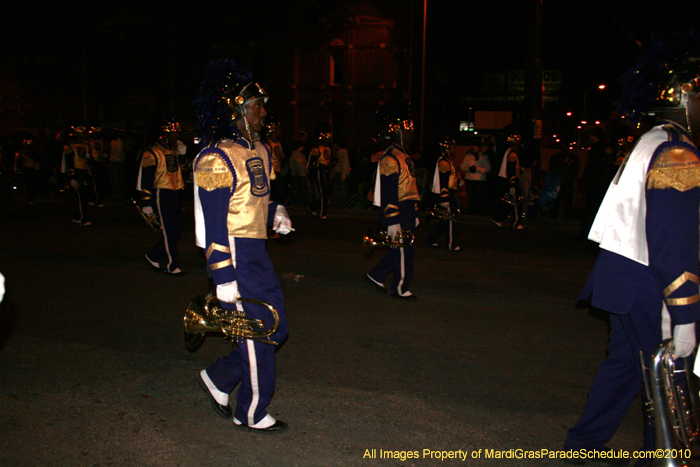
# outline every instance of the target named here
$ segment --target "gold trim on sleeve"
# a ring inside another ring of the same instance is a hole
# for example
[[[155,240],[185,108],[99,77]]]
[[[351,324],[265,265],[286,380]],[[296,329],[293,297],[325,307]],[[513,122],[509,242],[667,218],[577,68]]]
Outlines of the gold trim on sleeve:
[[[207,191],[212,191],[221,188],[233,188],[233,175],[228,166],[220,156],[216,154],[206,154],[201,157],[196,166],[194,175],[197,186]]]
[[[401,213],[397,212],[390,214],[385,214],[391,209],[395,209],[398,211],[399,211],[399,207],[395,205],[391,204],[388,204],[384,209],[384,213],[387,218],[398,216]]]
[[[151,151],[147,150],[143,153],[140,166],[145,168],[146,167],[156,166],[156,157]]]
[[[689,297],[674,299],[667,299],[666,301],[668,306],[680,306],[689,305],[700,301],[700,295],[696,295]]]
[[[441,160],[438,164],[438,171],[441,173],[448,173],[452,171],[452,170],[451,166],[449,162],[445,160]]]
[[[233,178],[230,172],[197,171],[195,174],[195,179],[197,186],[207,191],[212,191],[221,188],[231,188],[233,184]]]
[[[211,271],[212,271],[229,266],[233,264],[232,259],[228,258],[230,259],[223,261],[209,265],[210,272]]]
[[[208,260],[211,255],[214,251],[217,251],[230,254],[231,252],[230,247],[214,243],[211,243],[209,247],[206,252],[206,259]]]
[[[380,163],[380,175],[385,176],[399,173],[399,166],[393,158],[386,157],[391,162],[384,162]]]
[[[662,189],[671,188],[684,192],[700,186],[700,161],[694,153],[687,149],[679,147],[675,147],[664,150],[654,161],[647,176],[647,189]]]
[[[664,298],[667,298],[675,291],[688,281],[700,284],[700,277],[692,273],[686,271],[679,277],[675,280],[668,286],[664,290]]]

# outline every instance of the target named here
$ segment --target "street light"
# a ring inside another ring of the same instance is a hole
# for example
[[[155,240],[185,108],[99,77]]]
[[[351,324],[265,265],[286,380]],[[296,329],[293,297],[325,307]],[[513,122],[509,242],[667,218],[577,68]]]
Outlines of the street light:
[[[559,133],[562,131],[560,127],[561,116],[560,114],[557,118],[557,133]],[[571,111],[567,111],[564,115],[566,117],[572,117],[573,115],[573,113]],[[569,125],[567,124],[566,126],[568,127]]]
[[[584,94],[582,118],[581,125],[578,126],[579,133],[578,138],[578,149],[580,150],[581,139],[581,135],[583,126],[587,124],[586,117],[585,112],[586,114],[587,92],[593,89],[605,90],[606,86],[605,84],[598,84],[600,85],[593,86],[585,90]]]
[[[604,90],[607,86],[604,84],[599,84],[601,85],[593,86],[587,89],[584,93],[583,107],[582,118],[585,119],[586,115],[586,111],[587,95],[588,91],[589,91],[596,88],[600,90]]]

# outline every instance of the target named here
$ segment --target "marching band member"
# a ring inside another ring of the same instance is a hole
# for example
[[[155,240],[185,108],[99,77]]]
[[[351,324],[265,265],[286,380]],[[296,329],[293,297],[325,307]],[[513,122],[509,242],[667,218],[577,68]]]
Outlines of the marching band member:
[[[591,305],[610,313],[610,334],[607,357],[596,373],[582,414],[576,425],[568,431],[564,446],[565,450],[607,451],[605,444],[610,440],[625,417],[630,406],[643,387],[644,370],[640,361],[640,351],[644,362],[648,362],[663,340],[673,338],[676,359],[690,355],[695,347],[695,324],[700,318],[700,303],[698,283],[698,234],[700,198],[700,154],[691,140],[700,128],[700,41],[692,35],[676,36],[667,43],[656,43],[645,58],[623,77],[624,86],[619,111],[635,122],[648,115],[659,118],[626,157],[607,191],[588,237],[601,245],[599,255],[579,299],[591,299]],[[643,450],[648,451],[655,449],[654,422],[650,420],[645,426]],[[611,464],[627,463],[627,459],[605,459]],[[645,465],[652,459],[638,461],[638,466]],[[586,460],[576,459],[578,464],[585,464]]]
[[[309,173],[312,178],[312,184],[318,195],[308,210],[311,214],[323,219],[327,219],[327,212],[331,194],[331,180],[333,171],[338,161],[337,148],[333,142],[332,127],[326,123],[321,123],[318,129],[318,144],[311,149],[309,156]]]
[[[104,141],[102,137],[102,127],[91,127],[88,131],[88,138],[87,143],[90,147],[91,162],[90,160],[94,192],[94,199],[91,205],[101,208],[105,206],[104,204],[108,191],[107,155],[104,149]]]
[[[262,300],[273,306],[279,313],[279,328],[270,338],[281,343],[288,334],[283,293],[265,246],[268,223],[278,233],[284,235],[291,231],[291,222],[284,207],[270,202],[271,154],[257,138],[264,125],[266,93],[253,79],[252,74],[241,68],[233,60],[217,60],[209,63],[195,103],[199,131],[204,147],[194,161],[196,239],[198,247],[205,249],[208,269],[216,286],[216,294],[224,309],[236,309],[244,311],[247,317],[266,320],[270,317],[268,308],[239,301],[240,297]],[[217,414],[225,418],[232,418],[236,427],[253,432],[274,433],[287,429],[287,423],[275,419],[267,410],[276,386],[275,347],[270,344],[246,339],[229,353],[200,372],[198,381]],[[240,382],[235,413],[229,406],[229,396]]]
[[[391,144],[379,159],[374,192],[374,205],[380,206],[380,222],[391,238],[396,238],[399,231],[414,231],[418,224],[418,205],[420,197],[416,181],[413,160],[406,152],[413,140],[413,122],[408,117],[408,111],[395,105],[381,108],[377,115],[386,139],[390,140]],[[366,276],[367,280],[382,292],[387,293],[384,283],[388,274],[393,274],[390,293],[392,297],[415,302],[419,298],[408,289],[413,276],[414,245],[401,247],[392,248]]]
[[[271,178],[270,184],[271,186],[271,199],[275,202],[284,204],[286,197],[286,188],[288,168],[288,162],[284,153],[284,149],[280,141],[281,123],[274,117],[268,115],[265,120],[264,131],[265,135],[262,141],[272,156],[272,166],[275,176]]]
[[[92,182],[92,178],[90,172],[90,148],[84,139],[85,127],[71,127],[71,132],[68,143],[64,146],[61,171],[67,175],[71,188],[75,190],[77,197],[77,207],[71,222],[84,226],[91,226],[92,224],[88,217],[88,204],[89,192]]]
[[[442,152],[438,159],[436,165],[432,188],[432,192],[438,196],[438,204],[449,213],[454,213],[458,212],[456,195],[458,188],[458,178],[456,168],[451,156],[456,143],[453,138],[447,138],[439,144]],[[456,222],[449,220],[441,219],[436,226],[427,236],[425,242],[429,245],[436,248],[439,247],[438,240],[442,235],[446,235],[447,247],[450,251],[460,251],[461,247],[456,245],[457,229]]]
[[[144,257],[148,263],[156,269],[160,270],[163,262],[162,269],[167,273],[173,275],[183,274],[178,265],[180,259],[177,250],[177,243],[183,232],[183,216],[181,191],[184,187],[184,182],[178,158],[178,140],[181,129],[179,123],[172,119],[164,119],[161,124],[159,139],[143,152],[137,184],[137,190],[141,192],[141,207],[144,214],[149,215],[156,213],[159,217],[163,232],[163,236]]]
[[[517,134],[508,135],[508,141],[510,146],[504,153],[499,174],[499,181],[504,187],[506,192],[498,206],[495,214],[490,221],[499,228],[503,227],[503,223],[508,216],[512,214],[513,218],[512,229],[517,230],[525,229],[521,221],[521,214],[518,208],[521,196],[519,179],[521,170],[518,154],[520,150],[520,143],[521,137]]]

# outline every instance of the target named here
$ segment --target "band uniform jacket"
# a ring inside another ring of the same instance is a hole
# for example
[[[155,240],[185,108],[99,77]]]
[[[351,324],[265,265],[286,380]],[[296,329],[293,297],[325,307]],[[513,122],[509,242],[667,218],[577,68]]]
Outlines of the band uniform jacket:
[[[439,203],[447,203],[452,201],[453,195],[458,191],[458,178],[456,169],[453,160],[447,155],[441,155],[438,159],[436,166],[432,189],[432,192],[438,195]]]
[[[375,185],[375,195],[374,204],[380,207],[380,218],[383,228],[400,223],[402,230],[414,230],[418,223],[418,205],[420,198],[415,175],[413,160],[403,150],[399,145],[391,144],[380,158]]]
[[[224,140],[201,151],[194,163],[196,232],[197,245],[206,251],[207,263],[212,273],[215,283],[220,284],[237,280],[229,249],[229,237],[266,239],[269,214],[274,213],[277,204],[269,205],[270,187],[269,183],[272,166],[271,155],[262,143],[256,141],[251,149],[247,141],[242,138],[236,141]],[[200,190],[204,190],[209,195],[203,200]],[[204,208],[208,214],[206,218],[203,213]]]
[[[608,191],[594,222],[589,238],[600,243],[601,251],[579,299],[591,298],[593,306],[612,313],[623,314],[641,311],[632,309],[633,304],[645,291],[641,290],[642,277],[656,283],[661,303],[648,313],[663,313],[663,338],[671,337],[671,325],[691,323],[700,320],[700,299],[698,287],[698,234],[700,198],[700,155],[684,128],[672,122],[662,122],[641,137],[637,144],[622,164]]]
[[[156,142],[143,152],[137,189],[142,192],[142,206],[153,206],[153,193],[157,189],[179,190],[184,188],[184,182],[178,158],[178,150],[177,146],[169,149],[159,142]]]
[[[90,169],[89,164],[90,152],[90,148],[88,144],[84,142],[71,142],[64,147],[62,163],[62,173],[66,173],[69,179],[73,179],[76,178],[76,171],[84,171],[85,174],[88,174]]]

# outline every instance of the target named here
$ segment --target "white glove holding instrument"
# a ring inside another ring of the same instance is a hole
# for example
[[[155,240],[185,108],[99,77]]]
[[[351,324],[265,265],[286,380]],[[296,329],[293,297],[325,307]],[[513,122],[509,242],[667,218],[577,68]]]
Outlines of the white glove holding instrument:
[[[675,325],[673,331],[673,340],[675,348],[674,358],[682,358],[690,356],[694,349],[696,343],[695,332],[695,323],[688,323],[690,324]]]
[[[401,231],[400,224],[395,224],[393,225],[388,226],[387,231],[389,238],[394,239],[396,234],[400,229]]]
[[[149,216],[153,214],[153,209],[151,206],[147,206],[142,208],[142,211],[145,215]]]
[[[185,155],[187,151],[187,147],[182,141],[178,140],[177,139],[178,155]]]
[[[285,206],[279,204],[276,208],[275,214],[273,222],[273,230],[281,235],[286,235],[291,232],[295,230],[292,226],[291,220]]]
[[[240,296],[237,285],[237,281],[233,281],[228,283],[217,285],[216,292],[217,298],[221,301],[229,304],[233,304],[237,303]]]

